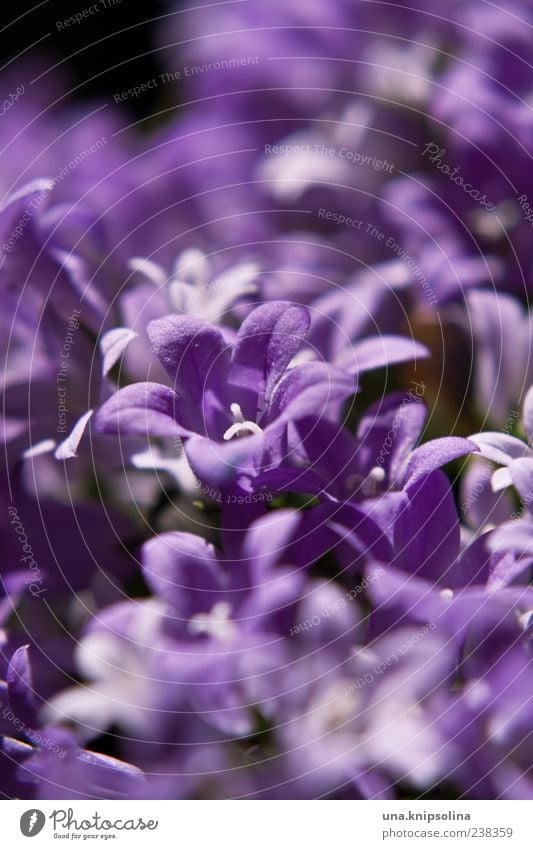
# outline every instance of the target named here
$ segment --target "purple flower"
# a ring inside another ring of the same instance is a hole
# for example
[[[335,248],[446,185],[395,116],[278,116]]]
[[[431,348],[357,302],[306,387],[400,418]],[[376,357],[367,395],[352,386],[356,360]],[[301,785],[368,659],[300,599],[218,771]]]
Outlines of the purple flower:
[[[424,384],[415,382],[408,393],[392,393],[370,407],[362,417],[355,437],[344,428],[330,422],[316,423],[313,418],[294,425],[300,439],[296,458],[298,469],[291,469],[285,466],[277,474],[266,472],[255,482],[261,485],[282,481],[282,474],[286,473],[287,483],[296,488],[300,481],[301,491],[326,494],[330,498],[341,501],[360,501],[367,498],[399,492],[413,485],[444,465],[477,449],[474,441],[455,437],[445,437],[418,444],[423,433],[427,410],[421,399],[424,393]]]
[[[153,347],[172,381],[172,388],[152,383],[134,384],[121,390],[100,409],[96,418],[99,432],[179,437],[184,439],[187,456],[195,473],[206,483],[223,484],[231,480],[237,468],[253,475],[262,467],[275,467],[290,447],[282,443],[289,423],[307,414],[310,406],[325,416],[337,415],[342,402],[355,391],[354,380],[341,371],[320,363],[308,363],[288,368],[310,327],[307,309],[284,302],[275,302],[256,308],[243,323],[233,345],[228,345],[219,329],[196,318],[173,316],[151,323],[148,332]]]
[[[57,798],[96,798],[100,799],[127,798],[139,791],[143,776],[137,768],[116,759],[82,749],[71,731],[65,728],[42,725],[37,718],[36,695],[27,645],[20,648],[13,654],[7,671],[6,682],[0,681],[3,708],[0,729],[0,776],[3,792],[14,798],[52,799]],[[23,740],[14,739],[17,731]]]
[[[192,7],[164,20],[162,62],[173,62],[153,79],[153,93],[177,107],[160,111],[155,132],[130,123],[126,104],[63,107],[64,81],[45,61],[6,69],[3,86],[18,93],[2,107],[0,239],[4,477],[0,492],[3,564],[0,591],[0,793],[16,799],[267,798],[397,799],[407,797],[530,798],[533,595],[533,404],[530,311],[533,212],[530,1],[512,0],[506,9],[474,0],[449,0],[444,18],[438,0],[391,4],[361,0],[287,0],[191,3]],[[169,21],[180,21],[180,51],[168,44]]]
[[[531,446],[533,439],[533,387],[528,390],[524,400],[523,413],[523,427],[529,442],[525,443],[516,437],[507,433],[495,432],[483,432],[475,434],[470,438],[479,446],[480,454],[488,460],[501,466],[501,468],[493,472],[491,480],[492,487],[495,493],[513,484],[527,509],[533,498],[533,450]]]
[[[513,424],[512,414],[521,397],[524,388],[530,385],[533,377],[530,353],[533,339],[530,313],[524,310],[518,299],[508,294],[479,290],[473,290],[467,296],[468,312],[464,316],[465,333],[472,333],[476,360],[475,387],[475,398],[479,412],[490,421],[508,430]]]
[[[470,438],[478,444],[481,455],[491,462],[491,474],[490,479],[493,492],[498,494],[512,486],[516,491],[522,502],[521,508],[506,516],[509,520],[499,525],[492,535],[491,546],[494,552],[511,556],[517,560],[512,574],[517,577],[528,569],[533,561],[533,548],[531,534],[533,530],[533,523],[531,505],[533,498],[533,455],[531,445],[533,438],[533,388],[530,388],[525,397],[523,407],[522,425],[529,442],[525,443],[516,437],[501,432],[486,432],[475,434]],[[501,467],[494,470],[495,463]]]
[[[114,723],[149,739],[165,739],[179,722],[192,723],[191,708],[206,723],[225,733],[241,736],[251,733],[254,727],[253,706],[257,701],[267,701],[267,690],[275,686],[275,669],[283,667],[287,655],[280,634],[287,634],[296,614],[295,609],[305,578],[297,569],[273,568],[283,552],[282,537],[269,547],[258,547],[254,537],[240,556],[225,558],[201,538],[185,533],[167,533],[148,541],[142,550],[143,574],[154,595],[152,599],[126,602],[104,611],[89,627],[78,652],[79,669],[90,682],[82,689],[75,687],[55,697],[46,713],[49,718],[66,718],[77,721],[81,733],[88,738]],[[285,536],[295,523],[289,521],[284,532],[278,522],[276,526]],[[121,696],[117,699],[117,674],[121,682]],[[150,669],[153,682],[147,687],[146,673]]]

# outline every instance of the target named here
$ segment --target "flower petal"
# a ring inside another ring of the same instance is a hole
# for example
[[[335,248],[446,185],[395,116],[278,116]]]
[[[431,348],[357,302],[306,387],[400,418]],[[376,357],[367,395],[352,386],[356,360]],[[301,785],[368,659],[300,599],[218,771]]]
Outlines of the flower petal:
[[[406,337],[389,334],[385,334],[364,339],[354,344],[351,348],[347,349],[338,363],[348,369],[351,373],[360,374],[376,369],[391,366],[396,364],[429,357],[429,350],[422,344]]]
[[[456,459],[478,450],[475,442],[459,437],[446,437],[433,440],[420,446],[413,452],[406,465],[403,477],[406,482],[406,486],[410,486],[422,477]]]
[[[11,658],[6,675],[9,703],[17,718],[30,727],[35,723],[36,709],[34,688],[29,656],[29,646],[25,645],[17,649]]]
[[[295,366],[286,372],[276,386],[272,394],[268,417],[269,421],[278,420],[293,421],[309,416],[311,410],[315,419],[332,415],[336,417],[343,402],[357,391],[357,385],[353,377],[346,372],[323,363],[311,362]]]
[[[114,328],[103,335],[100,342],[100,346],[103,356],[103,376],[106,376],[120,358],[127,347],[132,340],[137,337],[137,333],[128,328]]]
[[[310,318],[308,310],[301,306],[282,301],[276,301],[261,305],[254,310],[243,323],[239,331],[232,355],[231,383],[255,397],[261,392],[268,398],[275,384],[287,367],[303,341],[310,326]],[[247,417],[253,417],[257,411],[252,410]]]
[[[394,545],[396,553],[395,566],[405,571],[435,582],[446,581],[448,572],[455,561],[459,552],[460,532],[459,522],[450,485],[445,475],[439,471],[434,472],[411,486],[407,492],[408,502],[397,516],[394,531]]]
[[[511,461],[528,455],[530,451],[527,445],[523,442],[515,437],[506,434],[495,432],[482,432],[469,436],[469,439],[478,445],[481,455],[487,459],[502,465],[508,465]]]
[[[189,436],[191,431],[177,422],[178,395],[169,388],[157,383],[138,383],[123,388],[102,405],[96,414],[95,423],[98,432],[110,434],[138,434],[148,436]]]
[[[265,444],[265,435],[261,433],[222,443],[196,436],[186,442],[185,451],[192,469],[202,483],[214,487],[226,488],[233,480],[239,472],[255,477],[259,470]]]
[[[219,329],[203,320],[187,315],[173,315],[150,322],[147,330],[152,347],[171,378],[174,390],[179,395],[182,406],[183,425],[199,433],[207,433],[220,438],[230,422],[229,406],[233,399],[225,400],[224,391],[228,382],[229,356],[228,348]]]
[[[64,460],[76,457],[78,448],[81,440],[85,432],[90,419],[93,415],[94,410],[90,410],[80,417],[74,426],[70,434],[57,448],[54,455],[59,460]]]
[[[227,581],[218,563],[214,547],[203,539],[192,534],[180,532],[162,533],[145,543],[142,549],[143,573],[149,585],[158,596],[171,604],[178,617],[188,620],[196,613],[209,612],[220,598],[220,593],[224,592]]]

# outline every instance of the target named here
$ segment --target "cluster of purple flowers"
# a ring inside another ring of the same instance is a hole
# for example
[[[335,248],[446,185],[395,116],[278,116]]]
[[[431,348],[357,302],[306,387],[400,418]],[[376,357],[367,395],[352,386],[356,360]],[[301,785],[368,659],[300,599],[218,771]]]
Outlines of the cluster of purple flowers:
[[[383,3],[379,0],[227,0],[168,16],[159,37],[165,107],[149,126],[132,125],[123,102],[69,107],[54,69],[5,72],[6,91],[23,91],[1,117],[0,281],[2,302],[3,392],[0,624],[0,793],[7,798],[533,798],[533,678],[531,674],[533,526],[533,408],[532,323],[527,303],[533,288],[533,9],[529,0],[513,0],[503,8],[480,0]],[[169,107],[178,77],[185,100]]]

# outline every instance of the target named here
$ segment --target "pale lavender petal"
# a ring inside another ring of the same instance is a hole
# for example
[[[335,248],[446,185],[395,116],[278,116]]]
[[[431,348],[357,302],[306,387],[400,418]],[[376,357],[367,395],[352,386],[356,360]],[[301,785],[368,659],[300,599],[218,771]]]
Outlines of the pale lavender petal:
[[[127,328],[114,328],[103,335],[100,342],[100,346],[103,356],[103,377],[107,376],[109,372],[118,361],[129,344],[137,335],[134,331]]]
[[[188,436],[191,432],[177,421],[177,395],[169,388],[157,383],[137,383],[120,390],[113,396],[97,411],[95,419],[96,428],[98,432],[110,434],[137,434],[149,436]]]
[[[266,571],[274,566],[280,559],[285,548],[294,535],[296,530],[300,523],[301,517],[297,511],[291,510],[279,510],[268,514],[253,523],[247,534],[243,549],[246,557],[259,567],[261,571]]]
[[[88,424],[95,411],[90,410],[80,417],[74,426],[70,434],[57,448],[54,456],[59,460],[64,460],[76,457],[80,442],[86,430]]]
[[[288,370],[276,386],[272,396],[268,417],[271,421],[276,419],[291,420],[309,416],[310,410],[317,419],[328,414],[331,407],[335,415],[342,403],[357,391],[355,379],[346,372],[323,363],[312,362],[302,364]]]
[[[200,436],[195,436],[186,442],[185,451],[192,469],[195,474],[202,483],[216,487],[226,488],[234,479],[237,473],[241,472],[254,477],[260,469],[260,460],[263,454],[265,438],[262,433],[231,440],[224,443],[216,442]]]
[[[410,486],[424,476],[452,461],[478,450],[476,444],[470,440],[458,437],[446,437],[433,440],[415,449],[408,461],[402,476],[406,486]]]
[[[493,561],[487,584],[488,591],[494,591],[502,589],[509,585],[529,568],[532,562],[531,559],[518,559],[510,552],[496,552],[493,556]]]
[[[143,573],[153,592],[172,605],[177,617],[187,620],[194,614],[199,612],[208,613],[219,599],[221,591],[228,582],[217,561],[214,547],[203,539],[192,534],[180,532],[163,533],[145,543],[142,550]]]
[[[503,466],[498,469],[492,474],[491,481],[491,488],[493,493],[497,493],[513,485],[513,481],[509,466]]]
[[[474,455],[471,459],[465,472],[462,476],[460,487],[460,503],[461,511],[468,525],[476,531],[488,524],[501,524],[509,519],[513,510],[513,501],[510,493],[494,493],[491,487],[491,481],[494,476],[493,464],[478,455]],[[508,471],[507,467],[502,467],[498,471]]]
[[[528,327],[524,311],[518,300],[507,294],[479,290],[468,293],[468,306],[476,343],[476,385],[482,413],[502,425],[513,403],[515,403],[528,370],[529,349],[531,344]]]
[[[30,727],[35,720],[36,713],[35,694],[29,656],[29,646],[25,645],[17,649],[11,658],[6,675],[9,703],[17,718]]]
[[[54,187],[54,180],[46,178],[39,178],[25,184],[20,188],[10,193],[0,204],[0,212],[2,212],[22,199],[27,203],[29,198],[35,194],[38,198],[44,193],[51,191]]]
[[[524,505],[532,512],[530,508],[533,501],[533,458],[523,458],[511,462],[508,468],[513,484],[519,495]]]
[[[509,552],[513,553],[518,557],[529,557],[533,556],[533,522],[529,519],[523,520],[516,520],[508,522],[492,532],[489,545],[492,551],[497,552]]]
[[[396,364],[429,357],[429,350],[423,345],[407,337],[403,337],[390,334],[386,334],[361,340],[345,351],[342,356],[337,362],[352,373],[361,374],[378,368],[389,367]]]
[[[508,465],[512,460],[526,456],[530,453],[527,445],[523,442],[515,437],[505,434],[496,432],[484,432],[469,436],[469,439],[477,444],[482,456],[499,464]]]

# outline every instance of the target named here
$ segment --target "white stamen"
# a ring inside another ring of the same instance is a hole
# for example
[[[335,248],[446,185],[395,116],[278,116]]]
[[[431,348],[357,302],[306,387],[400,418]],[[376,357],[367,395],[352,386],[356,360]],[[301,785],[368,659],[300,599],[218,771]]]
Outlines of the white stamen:
[[[195,614],[190,620],[188,624],[188,630],[192,635],[205,634],[221,641],[225,641],[233,638],[237,632],[235,625],[230,619],[231,610],[231,606],[228,602],[223,601],[215,603],[210,613],[205,613]]]
[[[234,419],[234,424],[229,427],[223,435],[223,439],[226,441],[231,440],[234,436],[238,436],[250,434],[259,434],[263,432],[262,428],[254,422],[247,420],[245,420],[239,404],[235,403],[231,403],[230,409]]]
[[[444,589],[440,592],[440,597],[445,601],[451,601],[454,597],[454,593],[452,589],[448,588]]]

